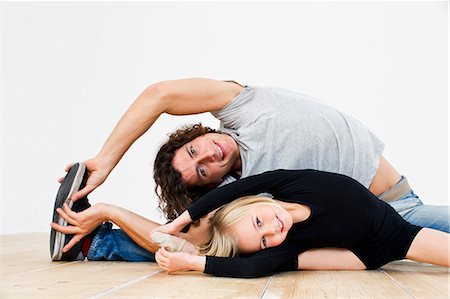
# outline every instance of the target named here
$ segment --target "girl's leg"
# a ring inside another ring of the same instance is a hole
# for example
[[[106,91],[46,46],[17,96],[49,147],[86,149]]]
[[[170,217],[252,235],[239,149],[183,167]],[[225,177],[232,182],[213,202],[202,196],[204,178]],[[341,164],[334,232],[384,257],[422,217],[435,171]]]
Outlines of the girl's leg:
[[[312,249],[299,254],[298,259],[298,269],[301,270],[364,270],[367,268],[364,264],[354,253],[347,249],[337,248],[322,248],[318,249]]]
[[[424,262],[447,267],[450,267],[450,254],[449,250],[450,246],[450,234],[432,229],[426,228],[422,228],[419,232],[414,239],[407,253],[406,258],[420,262]]]

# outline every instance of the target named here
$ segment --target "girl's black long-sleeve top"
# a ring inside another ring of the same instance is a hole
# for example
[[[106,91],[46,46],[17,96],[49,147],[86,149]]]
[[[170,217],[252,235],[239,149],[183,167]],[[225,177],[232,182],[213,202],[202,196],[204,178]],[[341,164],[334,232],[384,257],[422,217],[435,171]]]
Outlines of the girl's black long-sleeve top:
[[[347,248],[357,255],[368,269],[375,269],[390,261],[404,258],[415,236],[421,228],[410,224],[402,219],[389,205],[379,199],[358,182],[349,177],[343,175],[313,170],[275,170],[242,179],[211,191],[192,204],[188,210],[192,220],[196,220],[217,208],[243,196],[270,193],[277,200],[307,205],[311,210],[311,215],[307,220],[293,225],[284,242],[279,246],[265,249],[258,252],[237,257],[222,257],[206,256],[205,273],[221,276],[236,277],[257,277],[280,271],[294,270],[298,269],[298,254],[309,249],[326,247]]]

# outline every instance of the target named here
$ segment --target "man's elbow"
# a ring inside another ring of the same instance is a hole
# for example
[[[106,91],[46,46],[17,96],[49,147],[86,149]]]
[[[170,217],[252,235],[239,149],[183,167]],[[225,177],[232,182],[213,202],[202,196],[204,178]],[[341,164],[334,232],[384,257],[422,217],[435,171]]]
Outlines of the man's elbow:
[[[163,100],[168,98],[170,95],[170,83],[167,81],[163,81],[149,85],[142,93],[141,96],[147,98],[159,99]]]

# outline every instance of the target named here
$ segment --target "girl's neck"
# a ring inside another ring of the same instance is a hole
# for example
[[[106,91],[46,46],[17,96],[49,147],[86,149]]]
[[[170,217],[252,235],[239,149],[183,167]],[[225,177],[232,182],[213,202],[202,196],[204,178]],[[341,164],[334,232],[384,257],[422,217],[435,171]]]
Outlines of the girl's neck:
[[[275,200],[278,204],[290,214],[293,220],[293,223],[297,223],[302,222],[309,218],[311,214],[311,210],[309,206],[301,204],[286,202]]]

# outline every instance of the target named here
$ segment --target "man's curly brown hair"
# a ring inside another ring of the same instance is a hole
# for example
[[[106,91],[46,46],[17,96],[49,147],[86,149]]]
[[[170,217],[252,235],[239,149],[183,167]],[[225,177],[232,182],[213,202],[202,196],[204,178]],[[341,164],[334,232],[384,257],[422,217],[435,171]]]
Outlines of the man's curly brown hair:
[[[200,122],[199,124],[187,125],[169,135],[169,139],[166,143],[162,145],[156,156],[154,164],[154,179],[156,184],[155,191],[159,198],[159,206],[168,220],[173,220],[188,208],[190,204],[208,191],[208,189],[204,187],[187,186],[182,180],[180,172],[174,169],[172,162],[176,150],[182,147],[182,146],[198,137],[210,133],[221,133],[211,128],[202,126]]]

